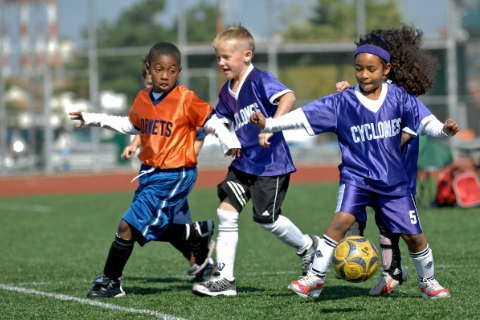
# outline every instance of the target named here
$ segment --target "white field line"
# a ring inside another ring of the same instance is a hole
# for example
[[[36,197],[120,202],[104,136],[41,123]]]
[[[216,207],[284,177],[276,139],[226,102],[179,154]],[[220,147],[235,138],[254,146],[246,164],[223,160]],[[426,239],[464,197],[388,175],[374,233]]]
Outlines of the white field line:
[[[49,212],[51,211],[51,207],[42,205],[35,204],[29,205],[31,204],[11,203],[0,203],[0,211],[22,211],[27,212],[31,211],[36,212]]]
[[[108,303],[100,302],[95,300],[85,299],[69,296],[61,294],[56,294],[45,292],[37,291],[37,290],[11,286],[0,284],[0,289],[22,293],[29,294],[33,294],[45,296],[53,298],[60,300],[77,302],[83,304],[104,308],[109,309],[122,311],[131,313],[152,315],[158,318],[172,320],[187,320],[170,315],[150,310],[129,308],[123,307]]]

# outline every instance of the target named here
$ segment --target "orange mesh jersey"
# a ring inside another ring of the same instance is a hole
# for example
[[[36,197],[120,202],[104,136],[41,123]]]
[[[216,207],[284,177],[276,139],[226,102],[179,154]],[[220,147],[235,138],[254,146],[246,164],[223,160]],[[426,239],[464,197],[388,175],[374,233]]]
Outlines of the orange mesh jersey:
[[[142,149],[138,156],[144,164],[163,169],[170,169],[184,167],[191,167],[197,164],[194,146],[197,127],[202,127],[212,111],[212,106],[198,98],[194,92],[187,89],[183,85],[178,85],[165,96],[163,100],[154,106],[150,97],[151,87],[140,91],[135,100],[129,114],[129,118],[133,125],[141,131],[141,139]]]

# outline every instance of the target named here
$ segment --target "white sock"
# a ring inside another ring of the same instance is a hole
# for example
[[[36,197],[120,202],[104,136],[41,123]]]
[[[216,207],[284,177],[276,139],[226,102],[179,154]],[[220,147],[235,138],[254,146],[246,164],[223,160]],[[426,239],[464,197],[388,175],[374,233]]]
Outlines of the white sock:
[[[332,258],[333,252],[335,248],[338,243],[332,239],[325,235],[322,236],[324,237],[320,240],[316,251],[314,260],[312,264],[311,271],[312,272],[320,276],[320,277],[324,277],[329,266]]]
[[[416,270],[419,277],[419,281],[430,280],[434,279],[434,264],[432,251],[427,244],[427,247],[423,251],[416,253],[409,252],[414,264]]]
[[[279,240],[288,245],[295,248],[301,252],[305,249],[311,246],[313,240],[308,236],[303,234],[287,217],[280,215],[277,220],[273,223],[269,224],[263,224],[257,223],[257,225],[266,230],[274,234]]]
[[[228,211],[217,209],[217,214],[219,221],[217,243],[216,247],[217,267],[222,276],[223,277],[230,281],[234,279],[234,275],[233,274],[235,258],[238,241],[238,222],[239,213],[237,212]]]

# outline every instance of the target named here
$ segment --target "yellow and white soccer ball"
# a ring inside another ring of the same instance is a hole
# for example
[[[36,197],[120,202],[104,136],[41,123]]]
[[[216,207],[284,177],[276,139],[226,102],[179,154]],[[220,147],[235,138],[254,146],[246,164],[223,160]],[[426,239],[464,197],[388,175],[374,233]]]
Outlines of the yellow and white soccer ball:
[[[343,279],[350,282],[360,283],[368,279],[374,275],[379,265],[379,258],[377,248],[367,239],[360,236],[351,236],[340,241],[333,252],[332,263],[336,273]]]

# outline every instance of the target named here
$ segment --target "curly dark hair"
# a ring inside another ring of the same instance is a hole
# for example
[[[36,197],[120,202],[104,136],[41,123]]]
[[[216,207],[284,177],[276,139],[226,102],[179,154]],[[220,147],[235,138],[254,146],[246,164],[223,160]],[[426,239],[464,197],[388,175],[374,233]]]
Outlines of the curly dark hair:
[[[438,60],[432,55],[421,49],[423,33],[422,29],[416,29],[412,26],[404,25],[401,29],[394,28],[384,29],[376,29],[361,37],[358,42],[354,42],[357,46],[369,44],[381,47],[389,52],[391,57],[390,62],[392,66],[387,78],[396,84],[402,87],[408,92],[416,96],[424,94],[433,86],[436,71],[439,67]],[[384,38],[385,44],[380,37]]]

